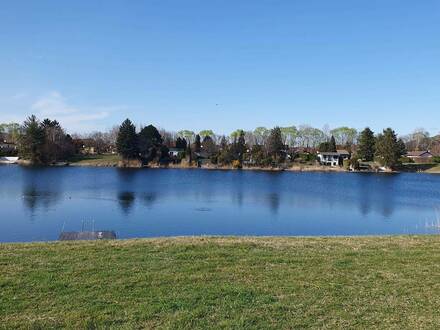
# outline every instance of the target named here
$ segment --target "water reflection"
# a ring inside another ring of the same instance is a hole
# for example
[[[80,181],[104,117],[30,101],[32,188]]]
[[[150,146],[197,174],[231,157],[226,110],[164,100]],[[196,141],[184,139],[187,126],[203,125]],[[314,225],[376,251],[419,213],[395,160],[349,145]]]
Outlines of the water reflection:
[[[380,175],[366,174],[358,176],[357,185],[358,183],[359,192],[356,197],[358,202],[360,213],[366,216],[372,211],[382,215],[385,218],[391,218],[395,209],[395,200],[396,189],[395,185],[398,177],[395,175]]]
[[[267,198],[268,204],[270,209],[273,214],[277,214],[280,206],[280,195],[277,193],[270,193]]]
[[[62,179],[60,178],[54,179],[53,173],[48,173],[46,169],[30,167],[28,168],[24,168],[22,174],[23,181],[22,186],[22,195],[23,205],[33,214],[40,208],[46,211],[53,207],[60,202],[62,195],[61,191]]]
[[[394,200],[396,192],[394,187],[396,180],[397,176],[393,175],[385,175],[381,177],[380,183],[381,185],[380,194],[380,198],[382,214],[385,218],[391,218],[395,208],[394,204]]]
[[[144,205],[149,208],[153,208],[152,207],[157,200],[158,196],[157,193],[153,192],[149,192],[141,195],[141,198]]]
[[[370,212],[371,211],[372,197],[371,190],[372,178],[368,179],[370,177],[367,175],[363,176],[358,176],[357,179],[358,192],[356,196],[358,200],[359,210],[362,215],[367,216]]]
[[[127,215],[129,214],[133,206],[135,199],[135,195],[133,192],[127,191],[122,191],[124,192],[119,192],[117,197],[119,202],[119,205],[122,211]]]

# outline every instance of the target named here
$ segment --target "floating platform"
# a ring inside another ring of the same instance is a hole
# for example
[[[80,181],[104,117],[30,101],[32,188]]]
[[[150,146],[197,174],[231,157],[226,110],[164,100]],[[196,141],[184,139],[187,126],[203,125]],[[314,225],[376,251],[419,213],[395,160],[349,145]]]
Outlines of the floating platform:
[[[61,241],[82,240],[91,240],[112,239],[116,239],[117,237],[115,232],[113,231],[82,231],[78,232],[62,232],[59,236],[59,240]]]

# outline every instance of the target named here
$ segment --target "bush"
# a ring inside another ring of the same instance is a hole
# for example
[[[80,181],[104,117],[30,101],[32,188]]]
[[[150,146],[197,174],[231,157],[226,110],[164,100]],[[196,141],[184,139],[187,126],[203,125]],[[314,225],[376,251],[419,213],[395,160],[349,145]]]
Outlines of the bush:
[[[440,163],[440,156],[435,156],[432,158],[432,162],[435,163]]]
[[[269,157],[264,158],[261,163],[262,165],[266,167],[271,166],[273,161],[272,157],[269,156]]]
[[[360,160],[355,154],[349,161],[349,167],[352,166],[350,167],[354,170],[360,170]],[[345,160],[344,161],[345,163]]]
[[[300,155],[299,153],[300,160],[304,162],[310,162],[315,161],[317,160],[317,156],[315,154],[307,153],[301,153]]]
[[[238,160],[233,160],[232,163],[233,168],[234,168],[238,169],[242,167],[241,164],[242,163]]]
[[[216,155],[212,155],[210,158],[210,160],[211,164],[215,165],[218,164],[218,156]]]

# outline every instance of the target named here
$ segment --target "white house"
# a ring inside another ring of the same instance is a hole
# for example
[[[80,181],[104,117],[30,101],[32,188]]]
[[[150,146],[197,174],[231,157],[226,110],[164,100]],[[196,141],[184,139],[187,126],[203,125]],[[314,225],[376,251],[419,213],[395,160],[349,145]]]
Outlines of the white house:
[[[184,152],[186,150],[179,148],[169,148],[169,156],[172,157],[177,157],[179,154]]]
[[[322,165],[337,166],[342,165],[344,159],[348,159],[350,158],[350,154],[348,151],[344,150],[338,150],[335,152],[318,152],[318,157],[319,161]]]

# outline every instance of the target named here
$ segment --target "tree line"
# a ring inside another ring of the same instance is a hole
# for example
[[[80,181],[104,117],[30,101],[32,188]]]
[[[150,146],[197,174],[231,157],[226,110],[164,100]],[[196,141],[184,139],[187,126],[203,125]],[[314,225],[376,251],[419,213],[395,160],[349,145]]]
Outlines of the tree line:
[[[119,126],[105,132],[94,132],[87,135],[68,135],[56,120],[45,119],[40,122],[33,114],[20,125],[16,124],[0,125],[0,133],[8,133],[17,143],[19,155],[36,163],[50,163],[68,159],[80,151],[86,141],[93,144],[97,153],[104,153],[115,150],[125,159],[137,159],[145,163],[157,162],[161,163],[186,161],[190,164],[202,160],[214,165],[231,165],[235,167],[247,166],[277,166],[295,161],[315,162],[316,151],[327,152],[335,152],[339,149],[345,149],[351,153],[354,168],[359,161],[377,161],[388,167],[396,167],[407,150],[418,150],[422,148],[435,148],[440,145],[439,136],[431,137],[424,129],[417,129],[412,134],[398,138],[395,132],[389,127],[377,135],[368,128],[359,133],[356,129],[345,126],[333,129],[326,127],[319,129],[307,125],[269,128],[259,127],[252,131],[236,130],[228,136],[215,134],[212,130],[206,129],[198,133],[188,130],[172,132],[157,128],[152,125],[137,128],[128,118]],[[170,148],[179,149],[177,156],[171,156]]]
[[[253,132],[253,141],[245,131],[241,130],[234,131],[231,135],[231,140],[227,140],[225,136],[221,137],[218,144],[214,140],[214,133],[210,130],[205,130],[196,135],[190,131],[180,131],[174,144],[178,148],[182,148],[190,161],[204,150],[213,165],[233,165],[240,168],[245,163],[256,166],[266,166],[283,164],[288,158],[290,162],[300,154],[289,148],[289,144],[297,138],[298,131],[292,127],[288,129],[277,127],[270,130],[260,127]],[[330,131],[331,136],[324,141],[319,143],[318,150],[322,152],[337,152],[337,145],[350,149],[356,146],[351,163],[355,169],[359,167],[359,161],[372,161],[376,160],[386,167],[394,168],[398,165],[402,156],[406,154],[406,147],[404,141],[398,138],[395,132],[390,128],[385,129],[382,133],[375,135],[368,126],[358,135],[354,129],[344,127],[339,129]],[[150,125],[144,128],[137,134],[134,124],[127,118],[120,127],[117,142],[117,150],[125,158],[141,158],[145,160],[153,160],[158,150],[160,150],[160,159],[168,158],[168,147],[162,144],[163,140],[160,134],[154,126]],[[309,139],[306,144],[316,146],[317,141]],[[322,137],[318,141],[322,141]]]
[[[8,135],[10,140],[18,146],[16,151],[22,158],[30,160],[33,164],[47,164],[67,159],[73,155],[75,150],[72,137],[66,133],[59,123],[55,120],[45,119],[41,122],[33,115],[26,119],[22,125],[14,124],[0,125],[0,133]]]

